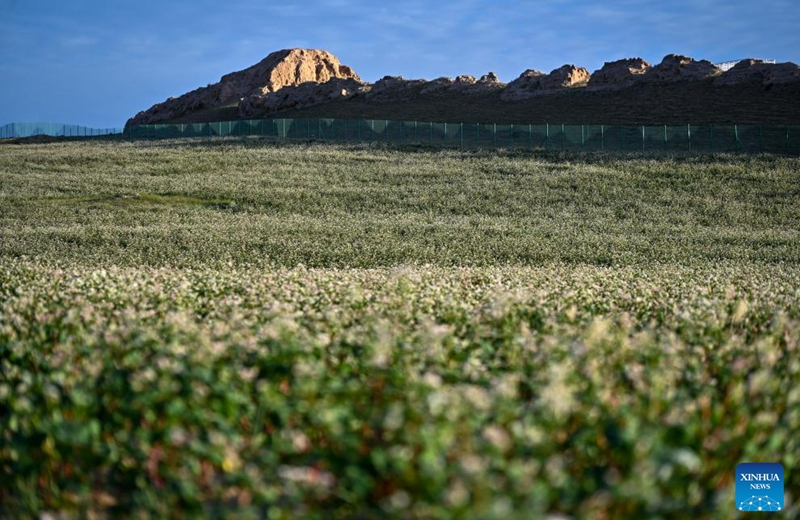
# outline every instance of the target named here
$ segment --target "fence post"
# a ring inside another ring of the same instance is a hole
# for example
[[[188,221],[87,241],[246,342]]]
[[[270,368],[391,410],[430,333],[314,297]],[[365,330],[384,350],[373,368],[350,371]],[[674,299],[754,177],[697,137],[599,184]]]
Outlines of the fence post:
[[[604,125],[601,124],[601,151],[604,151]]]
[[[429,122],[429,145],[432,146],[433,142],[433,122]]]
[[[584,152],[585,150],[585,125],[581,125],[581,151]]]
[[[532,130],[532,126],[530,123],[528,126],[528,134],[529,140],[528,138],[529,149],[532,149],[533,147]]]
[[[688,151],[691,152],[691,125],[689,124],[687,124],[687,141]]]
[[[790,153],[790,147],[789,130],[788,125],[789,124],[785,125],[785,134],[786,154],[789,155]]]
[[[549,129],[549,123],[546,123],[545,147],[545,151],[549,151],[549,146],[552,142],[550,138]]]
[[[514,124],[511,124],[511,149],[515,148],[514,147]]]
[[[711,153],[713,156],[714,152],[714,126],[712,123],[710,126],[711,147]]]
[[[642,125],[642,151],[645,151],[645,127],[646,126]]]
[[[666,151],[668,148],[668,134],[667,125],[664,125],[664,150]]]
[[[493,126],[493,145],[496,149],[497,145],[497,134],[496,123],[494,123]]]

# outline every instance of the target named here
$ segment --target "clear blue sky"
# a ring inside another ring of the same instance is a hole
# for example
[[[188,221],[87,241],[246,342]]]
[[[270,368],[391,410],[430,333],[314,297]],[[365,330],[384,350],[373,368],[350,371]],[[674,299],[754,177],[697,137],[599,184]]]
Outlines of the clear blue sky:
[[[320,48],[330,51],[370,82],[388,74],[420,79],[495,71],[503,81],[510,81],[529,67],[547,72],[568,62],[596,70],[606,61],[638,55],[654,63],[670,52],[717,61],[746,57],[774,58],[780,61],[800,61],[800,6],[796,0],[672,0],[653,2],[626,0],[458,0],[395,0],[391,2],[369,2],[361,0],[307,0],[300,2],[197,0],[0,0],[0,124],[19,121],[52,121],[104,127],[123,125],[128,117],[164,99],[219,80],[221,75],[255,64],[272,51],[293,47]]]

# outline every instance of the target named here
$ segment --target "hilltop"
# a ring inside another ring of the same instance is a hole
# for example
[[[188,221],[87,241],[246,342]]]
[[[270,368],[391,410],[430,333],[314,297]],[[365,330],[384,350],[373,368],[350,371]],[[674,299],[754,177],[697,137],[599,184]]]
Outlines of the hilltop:
[[[511,82],[504,83],[492,71],[479,78],[467,75],[429,80],[387,76],[373,83],[362,81],[356,72],[326,50],[289,49],[274,52],[252,67],[223,76],[219,82],[167,100],[139,113],[128,121],[127,126],[156,123],[192,123],[224,120],[287,117],[313,117],[387,119],[494,123],[605,123],[609,124],[796,123],[800,121],[800,66],[793,63],[775,64],[753,59],[742,60],[726,72],[706,60],[671,54],[655,66],[639,57],[607,62],[595,72],[569,63],[548,73],[529,68]]]

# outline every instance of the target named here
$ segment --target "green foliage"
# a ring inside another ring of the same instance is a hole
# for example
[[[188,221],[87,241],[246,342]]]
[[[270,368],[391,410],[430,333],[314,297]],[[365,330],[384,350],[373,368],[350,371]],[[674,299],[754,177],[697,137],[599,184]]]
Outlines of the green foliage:
[[[555,515],[582,518],[727,518],[733,516],[733,473],[736,463],[755,460],[782,462],[789,494],[800,488],[800,389],[800,279],[796,161],[770,158],[613,159],[391,150],[364,148],[256,146],[251,141],[207,143],[81,144],[0,148],[0,460],[0,518],[37,518],[46,513],[78,518],[534,518]],[[786,515],[800,514],[791,502]]]
[[[53,269],[28,260],[5,262],[2,268],[0,424],[4,436],[0,456],[2,503],[19,511],[100,509],[112,517],[143,510],[160,517],[245,515],[371,517],[383,514],[408,518],[537,516],[554,510],[578,516],[639,517],[726,517],[732,504],[732,470],[739,461],[761,459],[797,467],[800,394],[795,386],[800,376],[800,271],[795,267],[744,268],[731,266],[649,270],[582,267],[342,270],[289,270]],[[797,475],[788,471],[786,489],[797,488]]]

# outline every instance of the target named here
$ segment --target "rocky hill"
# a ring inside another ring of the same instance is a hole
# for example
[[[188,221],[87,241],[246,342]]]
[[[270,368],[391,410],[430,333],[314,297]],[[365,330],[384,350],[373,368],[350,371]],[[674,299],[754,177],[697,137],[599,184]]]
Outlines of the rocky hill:
[[[570,63],[547,73],[530,69],[506,85],[492,72],[478,78],[467,75],[426,80],[387,76],[373,83],[363,82],[351,68],[341,64],[335,56],[323,50],[291,49],[276,52],[250,68],[223,76],[219,82],[158,104],[129,119],[128,125],[162,122],[192,122],[269,117],[320,117],[410,119],[462,122],[537,123],[545,121],[563,123],[652,124],[748,122],[778,123],[800,123],[800,66],[793,63],[771,64],[756,60],[744,60],[725,72],[708,61],[677,55],[668,55],[656,66],[639,57],[608,62],[594,73]]]
[[[128,121],[128,125],[148,124],[178,118],[187,114],[242,102],[245,98],[256,97],[263,97],[274,94],[285,87],[291,87],[306,83],[317,85],[340,79],[352,80],[360,85],[361,80],[351,68],[341,64],[337,58],[328,52],[320,50],[292,49],[274,52],[257,64],[244,70],[224,75],[219,82],[193,91],[176,98],[171,98],[139,113]]]

